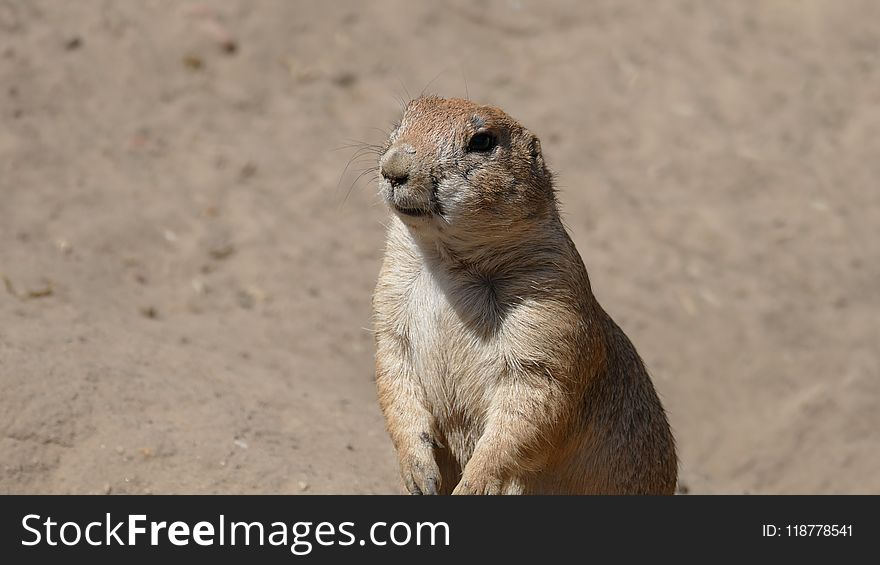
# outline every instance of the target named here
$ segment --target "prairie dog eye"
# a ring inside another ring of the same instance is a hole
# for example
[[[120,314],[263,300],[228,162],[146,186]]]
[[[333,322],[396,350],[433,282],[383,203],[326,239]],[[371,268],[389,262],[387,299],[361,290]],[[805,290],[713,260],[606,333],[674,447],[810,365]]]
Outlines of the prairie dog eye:
[[[487,152],[494,148],[497,143],[496,137],[491,132],[477,132],[470,140],[466,149],[470,152]]]

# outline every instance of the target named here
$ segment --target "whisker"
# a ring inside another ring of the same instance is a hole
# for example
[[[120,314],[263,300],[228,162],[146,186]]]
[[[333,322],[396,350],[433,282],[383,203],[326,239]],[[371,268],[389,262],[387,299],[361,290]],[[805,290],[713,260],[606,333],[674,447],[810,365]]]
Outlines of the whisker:
[[[338,180],[335,190],[338,192],[352,164],[361,158],[370,155],[371,151],[369,147],[360,147],[349,159]],[[346,195],[343,199],[342,204],[344,204],[348,197],[353,186],[353,184],[346,193]]]
[[[383,149],[383,145],[368,143],[363,141],[351,139],[342,140],[347,144],[335,148],[332,150],[336,151],[353,148],[355,147],[360,148],[368,148],[376,151],[377,153]]]
[[[436,74],[426,85],[422,90],[419,97],[423,97],[428,88],[445,72],[446,72],[446,69],[443,69]]]
[[[370,130],[378,132],[382,134],[384,138],[386,138],[390,137],[390,131],[387,131],[381,128],[375,127],[371,127]],[[381,144],[376,146],[381,147]]]
[[[366,175],[371,173],[375,174],[375,168],[371,167],[364,170],[358,175],[350,185],[342,202],[343,206],[344,205],[354,188],[360,180],[362,178]]]
[[[460,65],[460,69],[464,83],[465,88],[466,92],[466,100],[470,100],[468,84],[468,82],[464,67]]]
[[[396,97],[401,104],[403,109],[405,109],[409,101],[413,99],[406,86],[399,76],[396,77],[399,84],[402,88],[406,97],[404,101],[401,97],[397,96]]]

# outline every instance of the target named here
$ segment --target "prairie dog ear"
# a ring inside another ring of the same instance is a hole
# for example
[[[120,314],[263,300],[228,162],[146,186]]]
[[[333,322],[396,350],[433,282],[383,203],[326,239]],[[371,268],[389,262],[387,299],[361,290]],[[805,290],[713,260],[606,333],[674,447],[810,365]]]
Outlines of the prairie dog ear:
[[[547,170],[543,156],[540,140],[534,135],[530,133],[529,150],[533,172],[537,178],[545,178],[547,175]]]

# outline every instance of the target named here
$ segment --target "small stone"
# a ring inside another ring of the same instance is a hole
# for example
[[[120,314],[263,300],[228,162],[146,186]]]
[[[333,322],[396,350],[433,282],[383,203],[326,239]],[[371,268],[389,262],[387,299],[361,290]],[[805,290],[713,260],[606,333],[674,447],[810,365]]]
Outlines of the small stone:
[[[216,260],[222,260],[227,258],[234,254],[236,250],[235,245],[231,242],[227,241],[217,242],[217,243],[209,249],[209,255]]]
[[[237,297],[239,304],[242,308],[250,309],[259,304],[266,302],[269,297],[268,293],[261,288],[253,285],[249,285],[246,287],[238,290]]]
[[[341,88],[350,88],[356,83],[358,78],[356,74],[348,71],[344,71],[334,76],[332,80],[335,84]]]
[[[139,310],[140,314],[144,317],[150,319],[157,319],[159,315],[158,310],[153,306],[142,306]]]
[[[238,304],[243,308],[248,309],[252,309],[255,304],[255,299],[251,294],[244,290],[240,290],[237,294]]]
[[[61,253],[65,255],[69,255],[72,251],[72,246],[67,240],[63,238],[58,238],[55,243],[58,249]]]
[[[205,282],[201,279],[196,278],[191,280],[191,285],[194,293],[198,295],[203,295],[207,293],[207,286]]]
[[[185,67],[191,70],[196,71],[203,69],[205,65],[203,58],[191,54],[187,55],[183,58],[183,63]]]
[[[229,37],[220,41],[219,44],[223,52],[229,55],[235,54],[238,50],[238,43],[233,38]]]
[[[239,172],[239,179],[243,181],[248,179],[252,177],[257,173],[258,169],[255,163],[249,162],[243,166]]]
[[[54,290],[53,286],[51,282],[47,282],[41,286],[28,290],[25,296],[30,299],[37,298],[42,298],[51,296],[54,294]]]

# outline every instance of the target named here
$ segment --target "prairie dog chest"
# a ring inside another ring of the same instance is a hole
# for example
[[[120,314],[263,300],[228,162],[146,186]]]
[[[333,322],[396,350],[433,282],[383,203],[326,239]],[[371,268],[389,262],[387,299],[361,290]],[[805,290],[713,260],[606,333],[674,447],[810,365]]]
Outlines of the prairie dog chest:
[[[405,318],[404,322],[409,336],[411,369],[420,381],[433,411],[438,418],[450,418],[481,419],[504,368],[504,348],[498,337],[485,326],[487,313],[481,310],[492,308],[490,291],[477,283],[423,270],[415,278],[404,304]]]

